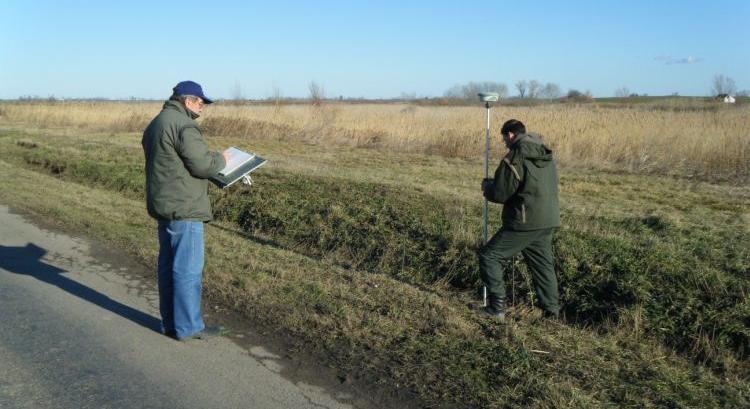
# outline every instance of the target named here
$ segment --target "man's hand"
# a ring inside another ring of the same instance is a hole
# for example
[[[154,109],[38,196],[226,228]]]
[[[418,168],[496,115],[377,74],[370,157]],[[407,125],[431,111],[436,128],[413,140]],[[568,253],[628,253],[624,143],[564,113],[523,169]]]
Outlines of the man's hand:
[[[488,178],[484,178],[481,185],[482,192],[486,195],[488,191],[492,189],[494,186],[494,179]]]

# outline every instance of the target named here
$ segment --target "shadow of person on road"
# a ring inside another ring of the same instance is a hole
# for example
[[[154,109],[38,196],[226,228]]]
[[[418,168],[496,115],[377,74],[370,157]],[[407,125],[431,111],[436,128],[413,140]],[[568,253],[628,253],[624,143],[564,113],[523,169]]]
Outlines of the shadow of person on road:
[[[157,318],[114,300],[106,295],[62,275],[67,271],[45,263],[41,259],[48,251],[32,243],[28,243],[25,247],[9,247],[0,245],[0,268],[13,273],[30,276],[48,284],[53,285],[69,293],[154,331],[160,332],[160,320]]]

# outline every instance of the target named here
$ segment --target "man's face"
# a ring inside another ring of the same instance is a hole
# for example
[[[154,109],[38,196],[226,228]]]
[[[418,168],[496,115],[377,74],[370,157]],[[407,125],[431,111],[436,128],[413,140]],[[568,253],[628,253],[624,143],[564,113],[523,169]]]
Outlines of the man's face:
[[[506,146],[510,146],[510,144],[515,136],[512,132],[508,132],[507,134],[502,134],[502,136],[503,140],[506,145]]]
[[[196,114],[201,115],[202,111],[205,104],[203,100],[199,97],[189,97],[185,99],[185,104],[187,108]]]

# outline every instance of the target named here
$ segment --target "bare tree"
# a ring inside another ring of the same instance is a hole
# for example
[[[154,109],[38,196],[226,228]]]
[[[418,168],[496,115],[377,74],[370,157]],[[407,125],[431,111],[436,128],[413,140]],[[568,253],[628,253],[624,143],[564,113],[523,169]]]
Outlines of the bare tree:
[[[576,99],[581,99],[586,97],[586,94],[583,93],[578,90],[574,89],[570,89],[567,94],[567,98]]]
[[[483,81],[485,82],[473,83],[469,83],[467,89],[465,95],[473,99],[477,98],[477,94],[480,92],[497,92],[502,99],[507,95],[507,87],[505,84],[489,81]]]
[[[539,81],[535,80],[531,80],[528,84],[528,90],[527,90],[529,99],[530,98],[538,98],[541,90],[542,89],[542,85]]]
[[[282,92],[278,84],[274,81],[272,84],[271,88],[271,92],[270,99],[274,100],[277,104],[279,103],[283,96]]]
[[[521,81],[516,82],[515,86],[518,91],[520,99],[521,98],[525,98],[528,87],[528,83],[524,80],[519,80]]]
[[[416,92],[402,92],[399,99],[406,101],[412,101],[417,99],[417,95]]]
[[[231,90],[230,94],[232,99],[237,101],[245,99],[243,89],[241,83],[237,80],[236,80]]]
[[[507,97],[508,93],[508,86],[503,83],[498,83],[496,88],[495,86],[494,91],[495,92],[499,93],[500,98],[504,98]]]
[[[447,89],[443,94],[443,96],[447,98],[463,98],[462,90],[462,86],[460,85],[455,85]]]
[[[540,90],[540,96],[544,98],[551,98],[549,99],[559,98],[562,94],[559,86],[554,83],[549,82]]]
[[[615,97],[625,98],[626,97],[630,96],[630,92],[628,88],[624,86],[615,90]]]
[[[282,92],[278,84],[274,80],[272,83],[270,96],[267,98],[274,103],[275,112],[278,112],[280,109],[283,96]]]
[[[713,82],[712,89],[713,95],[726,94],[731,94],[735,93],[737,89],[735,81],[731,78],[727,77],[722,74],[715,76]]]
[[[321,104],[323,99],[325,98],[324,91],[323,87],[314,81],[310,81],[308,85],[309,93],[309,98],[312,104],[317,106]]]
[[[497,92],[501,98],[507,97],[508,87],[504,84],[490,81],[478,82],[472,82],[474,81],[461,85],[455,85],[444,92],[444,96],[448,98],[456,98],[468,100],[475,100],[479,92]]]

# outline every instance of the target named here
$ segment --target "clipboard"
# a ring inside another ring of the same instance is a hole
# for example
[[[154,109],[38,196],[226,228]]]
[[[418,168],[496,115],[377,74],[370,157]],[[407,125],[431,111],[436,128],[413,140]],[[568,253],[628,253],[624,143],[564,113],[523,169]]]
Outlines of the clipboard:
[[[242,152],[252,156],[252,159],[247,160],[240,166],[226,174],[218,174],[215,176],[208,179],[217,186],[223,189],[227,188],[257,169],[267,163],[267,160],[256,154],[249,152]],[[237,148],[232,147],[228,149],[233,149],[237,150]]]

